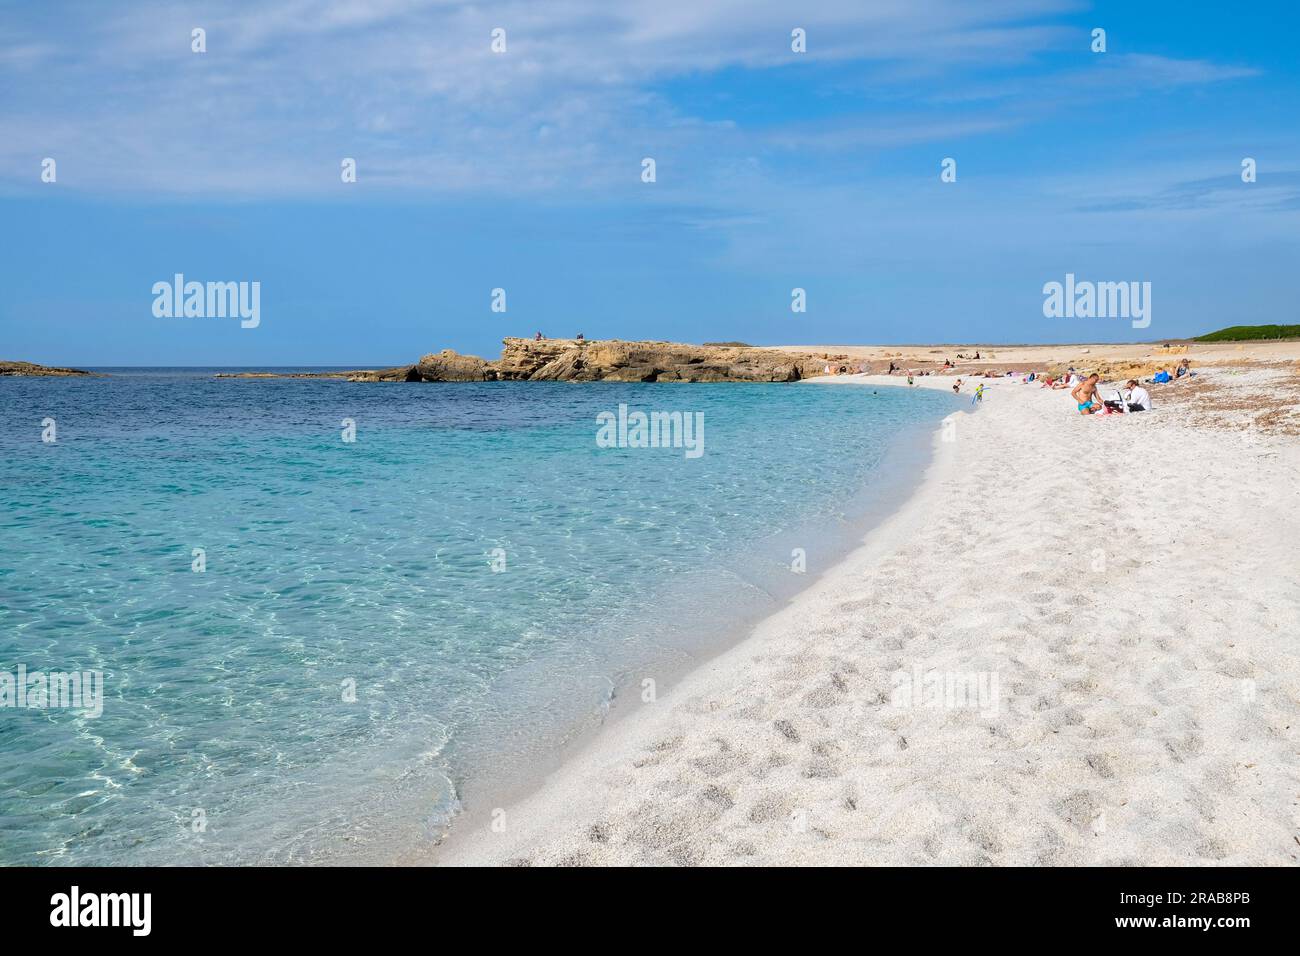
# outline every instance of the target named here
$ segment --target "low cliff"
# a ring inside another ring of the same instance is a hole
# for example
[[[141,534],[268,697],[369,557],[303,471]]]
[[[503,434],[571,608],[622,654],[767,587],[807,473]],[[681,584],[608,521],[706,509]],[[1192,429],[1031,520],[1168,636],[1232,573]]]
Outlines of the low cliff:
[[[594,340],[505,338],[501,359],[492,361],[447,350],[423,356],[413,365],[381,369],[320,373],[270,373],[262,372],[218,373],[218,377],[245,378],[286,377],[332,378],[360,382],[598,381],[631,382],[792,382],[822,374],[828,364],[845,371],[846,355],[782,352],[735,344],[697,345],[651,341]]]
[[[844,357],[786,353],[744,346],[703,346],[669,342],[605,340],[582,342],[571,339],[544,339],[506,338],[501,358],[494,362],[449,351],[424,356],[412,369],[411,380],[434,381],[485,381],[490,380],[660,382],[792,382],[822,373],[828,361],[841,361]]]

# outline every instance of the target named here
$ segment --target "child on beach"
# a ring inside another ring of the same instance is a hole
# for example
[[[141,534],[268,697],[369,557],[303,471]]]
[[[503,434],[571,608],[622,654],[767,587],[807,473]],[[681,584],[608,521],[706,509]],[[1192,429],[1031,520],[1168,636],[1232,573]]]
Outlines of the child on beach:
[[[982,401],[985,385],[981,382],[977,387],[973,395],[971,404],[973,406]]]
[[[962,383],[962,379],[958,378],[954,384],[953,389],[955,394],[959,393]]]

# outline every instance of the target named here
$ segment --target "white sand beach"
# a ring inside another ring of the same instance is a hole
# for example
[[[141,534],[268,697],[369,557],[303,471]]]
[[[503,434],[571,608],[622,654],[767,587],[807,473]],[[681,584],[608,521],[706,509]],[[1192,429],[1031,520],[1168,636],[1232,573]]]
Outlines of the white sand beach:
[[[603,731],[528,796],[503,808],[469,806],[432,862],[457,865],[690,864],[1295,865],[1300,858],[1300,578],[1295,550],[1300,521],[1300,442],[1288,431],[1297,402],[1294,366],[1200,367],[1196,382],[1153,389],[1155,412],[1126,416],[1080,417],[1066,392],[990,379],[980,407],[951,415],[935,438],[935,457],[915,494],[851,554],[739,644],[646,701],[624,695],[614,705],[632,712]],[[826,380],[835,387],[905,387],[898,376],[842,376]],[[1286,415],[1254,416],[1239,409],[1276,406],[1281,394]],[[953,380],[929,375],[918,386],[947,388]]]

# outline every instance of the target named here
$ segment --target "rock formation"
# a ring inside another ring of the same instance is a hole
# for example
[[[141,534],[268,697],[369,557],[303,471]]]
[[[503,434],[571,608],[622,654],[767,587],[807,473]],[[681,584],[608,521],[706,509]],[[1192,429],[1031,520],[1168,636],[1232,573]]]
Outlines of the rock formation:
[[[502,357],[493,363],[447,350],[423,358],[415,367],[423,381],[529,380],[534,381],[703,382],[745,381],[758,382],[791,382],[822,373],[827,362],[845,361],[844,357],[788,353],[744,346],[703,346],[669,342],[604,340],[581,342],[571,339],[545,339],[505,338]]]
[[[94,374],[83,370],[53,367],[47,367],[31,363],[18,361],[0,361],[0,376],[47,376],[51,377],[90,376]]]
[[[357,382],[608,381],[625,382],[791,382],[823,374],[827,364],[847,371],[848,357],[837,354],[790,353],[735,344],[699,345],[652,341],[595,340],[506,338],[501,358],[495,362],[449,350],[424,355],[416,364],[386,369],[320,373],[290,373],[290,377],[339,378]],[[273,373],[223,373],[221,377],[267,377]]]

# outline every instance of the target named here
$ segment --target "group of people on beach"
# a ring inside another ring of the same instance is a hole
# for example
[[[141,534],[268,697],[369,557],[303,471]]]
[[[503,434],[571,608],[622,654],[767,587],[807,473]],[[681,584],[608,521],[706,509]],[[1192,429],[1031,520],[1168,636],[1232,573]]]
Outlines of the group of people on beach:
[[[980,378],[1019,378],[1022,384],[1037,384],[1045,389],[1068,389],[1080,415],[1124,413],[1150,411],[1153,407],[1150,393],[1138,379],[1129,379],[1113,398],[1104,399],[1099,390],[1100,376],[1097,372],[1083,376],[1070,366],[1064,375],[1041,375],[1033,370],[1027,373],[985,371]],[[1147,384],[1161,384],[1196,375],[1187,359],[1183,359],[1174,369],[1161,367]],[[956,368],[956,364],[946,358],[941,368],[933,372],[928,369],[905,369],[890,360],[886,375],[905,372],[907,385],[916,386],[916,377],[939,373]],[[827,375],[860,373],[868,370],[862,365],[837,367],[829,364],[824,368]],[[972,405],[982,401],[985,386],[981,381],[972,396]],[[966,382],[961,376],[952,383],[953,394],[960,394]],[[959,353],[958,358],[971,358]]]
[[[1070,377],[1064,385],[1071,388],[1071,396],[1076,403],[1078,412],[1083,415],[1136,412],[1151,410],[1153,406],[1149,392],[1138,379],[1129,379],[1117,398],[1107,400],[1101,398],[1098,390],[1099,376],[1096,372],[1080,380],[1070,368]],[[1183,359],[1172,371],[1163,367],[1146,383],[1160,385],[1193,377],[1197,374],[1191,370],[1189,360]]]
[[[1135,379],[1128,380],[1119,400],[1103,401],[1098,393],[1099,376],[1096,372],[1077,382],[1071,391],[1071,396],[1076,402],[1079,413],[1083,415],[1149,411],[1153,407],[1149,392]]]

